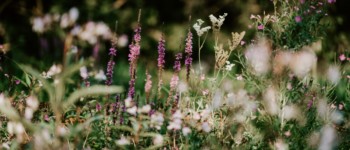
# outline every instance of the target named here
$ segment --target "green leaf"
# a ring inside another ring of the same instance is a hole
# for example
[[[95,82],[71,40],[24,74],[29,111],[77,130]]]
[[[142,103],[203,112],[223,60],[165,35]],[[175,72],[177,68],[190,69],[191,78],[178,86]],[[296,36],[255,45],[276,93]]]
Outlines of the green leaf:
[[[123,88],[119,86],[106,86],[96,85],[90,87],[77,90],[70,95],[67,100],[67,101],[64,102],[63,107],[65,109],[66,109],[70,106],[74,104],[80,97],[82,97],[90,95],[103,95],[110,94],[121,93],[123,92]]]
[[[42,77],[38,71],[29,66],[25,65],[19,65],[20,68],[27,74],[29,74],[35,78],[36,78],[43,84],[43,88],[48,92],[50,99],[51,102],[54,98],[54,88],[46,79]]]

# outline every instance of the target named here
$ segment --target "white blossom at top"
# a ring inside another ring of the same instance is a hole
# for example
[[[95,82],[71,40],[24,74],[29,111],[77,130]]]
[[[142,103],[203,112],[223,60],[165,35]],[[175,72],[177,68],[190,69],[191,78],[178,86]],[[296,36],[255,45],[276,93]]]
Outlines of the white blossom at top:
[[[194,24],[193,27],[196,31],[198,36],[199,36],[199,37],[203,35],[203,33],[204,33],[211,29],[211,28],[212,27],[208,26],[201,28],[201,25],[205,22],[203,20],[199,19],[198,18],[197,23]]]
[[[210,20],[215,28],[220,28],[222,25],[224,21],[226,16],[227,16],[227,13],[223,13],[225,14],[221,16],[218,17],[220,18],[217,18],[213,15],[212,14],[209,16]]]
[[[88,77],[88,72],[86,67],[84,66],[85,67],[81,67],[80,70],[80,75],[83,79],[87,79]]]

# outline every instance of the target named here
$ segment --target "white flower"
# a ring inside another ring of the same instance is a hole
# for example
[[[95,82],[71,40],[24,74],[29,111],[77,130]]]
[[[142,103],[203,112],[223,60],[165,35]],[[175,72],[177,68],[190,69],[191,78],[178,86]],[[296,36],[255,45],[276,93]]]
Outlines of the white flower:
[[[337,84],[339,81],[341,77],[341,75],[339,67],[334,65],[335,66],[330,66],[327,71],[327,75],[329,82],[330,80],[333,84]]]
[[[65,136],[68,132],[67,128],[63,125],[61,125],[57,127],[57,131],[58,135],[63,136]]]
[[[120,146],[125,145],[129,145],[130,143],[130,141],[123,136],[122,135],[121,139],[120,139],[116,141],[117,145],[122,145]]]
[[[249,46],[246,51],[245,53],[245,57],[246,57],[248,63],[257,75],[261,75],[264,74],[268,72],[271,66],[270,65],[270,60],[271,50],[270,46],[267,42],[266,40],[261,40],[258,44]]]
[[[184,136],[186,136],[191,133],[191,129],[188,127],[184,127],[183,129],[182,127],[182,132]]]
[[[219,29],[222,25],[224,21],[226,16],[227,16],[227,13],[223,13],[225,14],[221,16],[219,16],[219,19],[215,17],[215,16],[211,14],[209,17],[211,22],[212,22],[214,30],[215,29]]]
[[[99,71],[97,74],[96,73],[94,78],[97,80],[106,80],[106,76],[103,70],[99,70]]]
[[[79,10],[75,7],[74,7],[70,9],[69,12],[69,20],[71,24],[74,24],[78,18],[79,16]]]
[[[130,114],[135,116],[137,111],[137,107],[135,106],[132,107],[127,109],[127,112],[130,113]]]
[[[55,75],[61,73],[62,69],[61,67],[55,64],[51,66],[49,70],[50,71],[45,72],[44,71],[42,76],[45,78],[50,78]]]
[[[20,135],[24,133],[25,131],[25,130],[22,124],[21,123],[11,122],[12,121],[8,122],[7,127],[7,132],[8,130],[9,134],[13,135],[14,134]]]
[[[305,76],[309,73],[316,63],[317,62],[317,58],[314,52],[304,50],[295,55],[294,56],[291,62],[291,69],[295,75],[301,78]]]
[[[194,112],[192,118],[195,120],[200,120],[201,118],[200,114],[198,112]]]
[[[70,22],[69,15],[66,13],[65,13],[61,16],[60,27],[63,28],[67,28],[68,27]]]
[[[198,18],[197,23],[194,24],[193,27],[196,31],[198,36],[199,36],[199,37],[203,35],[203,33],[204,33],[211,29],[211,27],[209,26],[201,28],[201,25],[205,22],[203,20],[199,19]]]
[[[88,77],[88,72],[86,67],[84,66],[85,67],[81,67],[80,70],[80,75],[83,79],[87,79]]]
[[[183,116],[180,110],[176,110],[176,111],[172,116],[173,119],[181,119]]]
[[[210,109],[207,108],[207,109],[202,110],[201,115],[202,119],[204,119],[208,118],[211,112]]]
[[[329,150],[335,148],[333,147],[336,141],[337,134],[335,129],[333,127],[326,125],[328,126],[323,127],[322,130],[322,136],[320,141],[319,148],[317,149],[322,150]]]
[[[38,106],[39,108],[39,103],[38,99],[34,96],[30,96],[26,98],[26,105],[30,108],[34,110],[37,110]]]
[[[151,115],[151,125],[149,126],[154,127],[159,130],[160,130],[162,125],[163,125],[164,119],[163,114],[158,112],[157,112]]]
[[[138,113],[143,113],[148,114],[151,110],[151,106],[149,104],[142,107],[142,108],[138,110],[140,112]]]
[[[182,121],[181,119],[173,119],[175,120],[171,121],[167,127],[168,130],[180,130],[181,129]]]
[[[231,71],[233,66],[235,66],[235,64],[232,64],[228,61],[226,61],[225,71],[226,70],[227,71]]]
[[[25,110],[25,114],[24,115],[27,120],[31,120],[33,117],[33,113],[34,113],[33,109],[29,108],[26,108]]]
[[[32,27],[33,31],[40,33],[43,33],[44,31],[44,25],[45,27],[44,20],[40,17],[35,17],[32,21],[33,25]]]
[[[157,134],[153,139],[153,144],[156,145],[162,145],[164,140],[163,136],[159,134]]]
[[[208,122],[203,122],[202,124],[202,128],[204,132],[208,132],[207,133],[211,131],[211,127],[210,127]]]
[[[128,45],[128,36],[124,34],[120,36],[119,35],[118,42],[117,43],[119,47],[124,47]]]

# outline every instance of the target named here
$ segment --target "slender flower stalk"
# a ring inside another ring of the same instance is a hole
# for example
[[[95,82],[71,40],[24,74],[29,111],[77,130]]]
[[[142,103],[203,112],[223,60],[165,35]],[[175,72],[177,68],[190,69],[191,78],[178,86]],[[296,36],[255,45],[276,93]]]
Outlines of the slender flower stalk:
[[[161,88],[163,84],[162,81],[162,73],[164,68],[165,60],[165,43],[164,34],[162,34],[161,38],[158,44],[158,79],[159,77],[158,84],[158,99],[160,99],[161,95]]]
[[[152,83],[151,76],[148,72],[147,70],[146,72],[146,81],[145,86],[146,100],[147,105],[148,103],[148,102],[152,86]]]
[[[140,36],[141,30],[140,19],[141,9],[139,12],[138,27],[134,30],[135,34],[134,33],[133,41],[129,46],[130,52],[128,56],[129,58],[129,63],[130,67],[129,69],[130,77],[129,86],[128,97],[133,98],[134,98],[135,92],[135,86],[136,74],[137,60],[139,56],[140,52],[140,46],[141,34]]]
[[[174,73],[171,79],[170,84],[170,90],[166,105],[167,106],[169,106],[170,101],[173,95],[172,92],[173,94],[174,90],[175,92],[179,81],[179,75],[178,77],[180,70],[181,72],[181,63],[182,55],[183,54],[179,53],[177,54],[176,55],[176,61],[175,59],[173,70],[174,68]]]
[[[107,65],[107,67],[106,74],[107,78],[106,82],[105,82],[107,86],[108,86],[112,85],[113,71],[115,63],[113,59],[114,56],[115,58],[117,50],[116,49],[112,47],[112,48],[109,49],[109,53],[110,59]]]
[[[193,36],[190,29],[189,28],[186,40],[185,50],[186,56],[185,60],[186,70],[187,74],[186,72],[186,79],[188,83],[189,80],[190,72],[192,64],[192,36]]]

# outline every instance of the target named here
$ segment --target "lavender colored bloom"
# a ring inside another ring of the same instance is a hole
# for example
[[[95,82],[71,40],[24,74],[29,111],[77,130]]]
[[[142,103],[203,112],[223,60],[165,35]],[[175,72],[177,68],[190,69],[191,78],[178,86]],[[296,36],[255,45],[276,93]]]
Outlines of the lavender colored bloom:
[[[101,111],[102,107],[98,102],[96,105],[96,111]]]
[[[135,90],[135,79],[133,78],[131,78],[129,82],[129,86],[128,97],[134,98]]]
[[[141,26],[138,26],[134,31],[135,33],[134,38],[133,36],[135,42],[138,43],[139,43],[141,39],[141,34],[140,36],[141,30]]]
[[[163,34],[161,38],[161,39],[158,44],[158,65],[159,69],[163,69],[164,68],[165,60],[164,61],[165,55],[165,40]]]
[[[106,85],[110,86],[112,84],[113,72],[114,67],[115,63],[113,60],[110,60],[107,65],[107,69],[106,73],[107,79],[105,83],[106,83]]]
[[[109,55],[112,56],[116,56],[116,54],[117,50],[114,48],[110,48],[109,51]]]
[[[264,29],[264,25],[258,25],[257,29],[258,27],[258,30],[263,30]]]
[[[301,16],[296,16],[295,19],[296,22],[298,23],[302,21],[302,20]]]
[[[176,58],[173,69],[174,69],[175,72],[179,72],[181,69],[181,65],[182,53],[179,53],[175,55],[176,57]]]
[[[189,30],[186,40],[186,45],[185,49],[186,57],[185,62],[187,74],[186,73],[187,81],[189,80],[190,71],[192,64],[192,34],[190,30]]]
[[[135,91],[135,87],[136,69],[136,65],[137,59],[140,53],[140,43],[141,37],[140,33],[141,31],[141,27],[140,25],[135,29],[134,33],[135,32],[133,39],[134,40],[132,44],[129,45],[130,52],[128,56],[129,58],[129,62],[130,66],[129,71],[130,75],[129,88],[128,96],[132,98],[134,97]]]
[[[128,59],[130,62],[134,62],[138,57],[140,53],[140,46],[138,45],[132,44],[129,46],[130,52],[128,56],[130,58]]]
[[[313,104],[313,100],[310,100],[307,105],[307,108],[310,109],[311,108]]]

